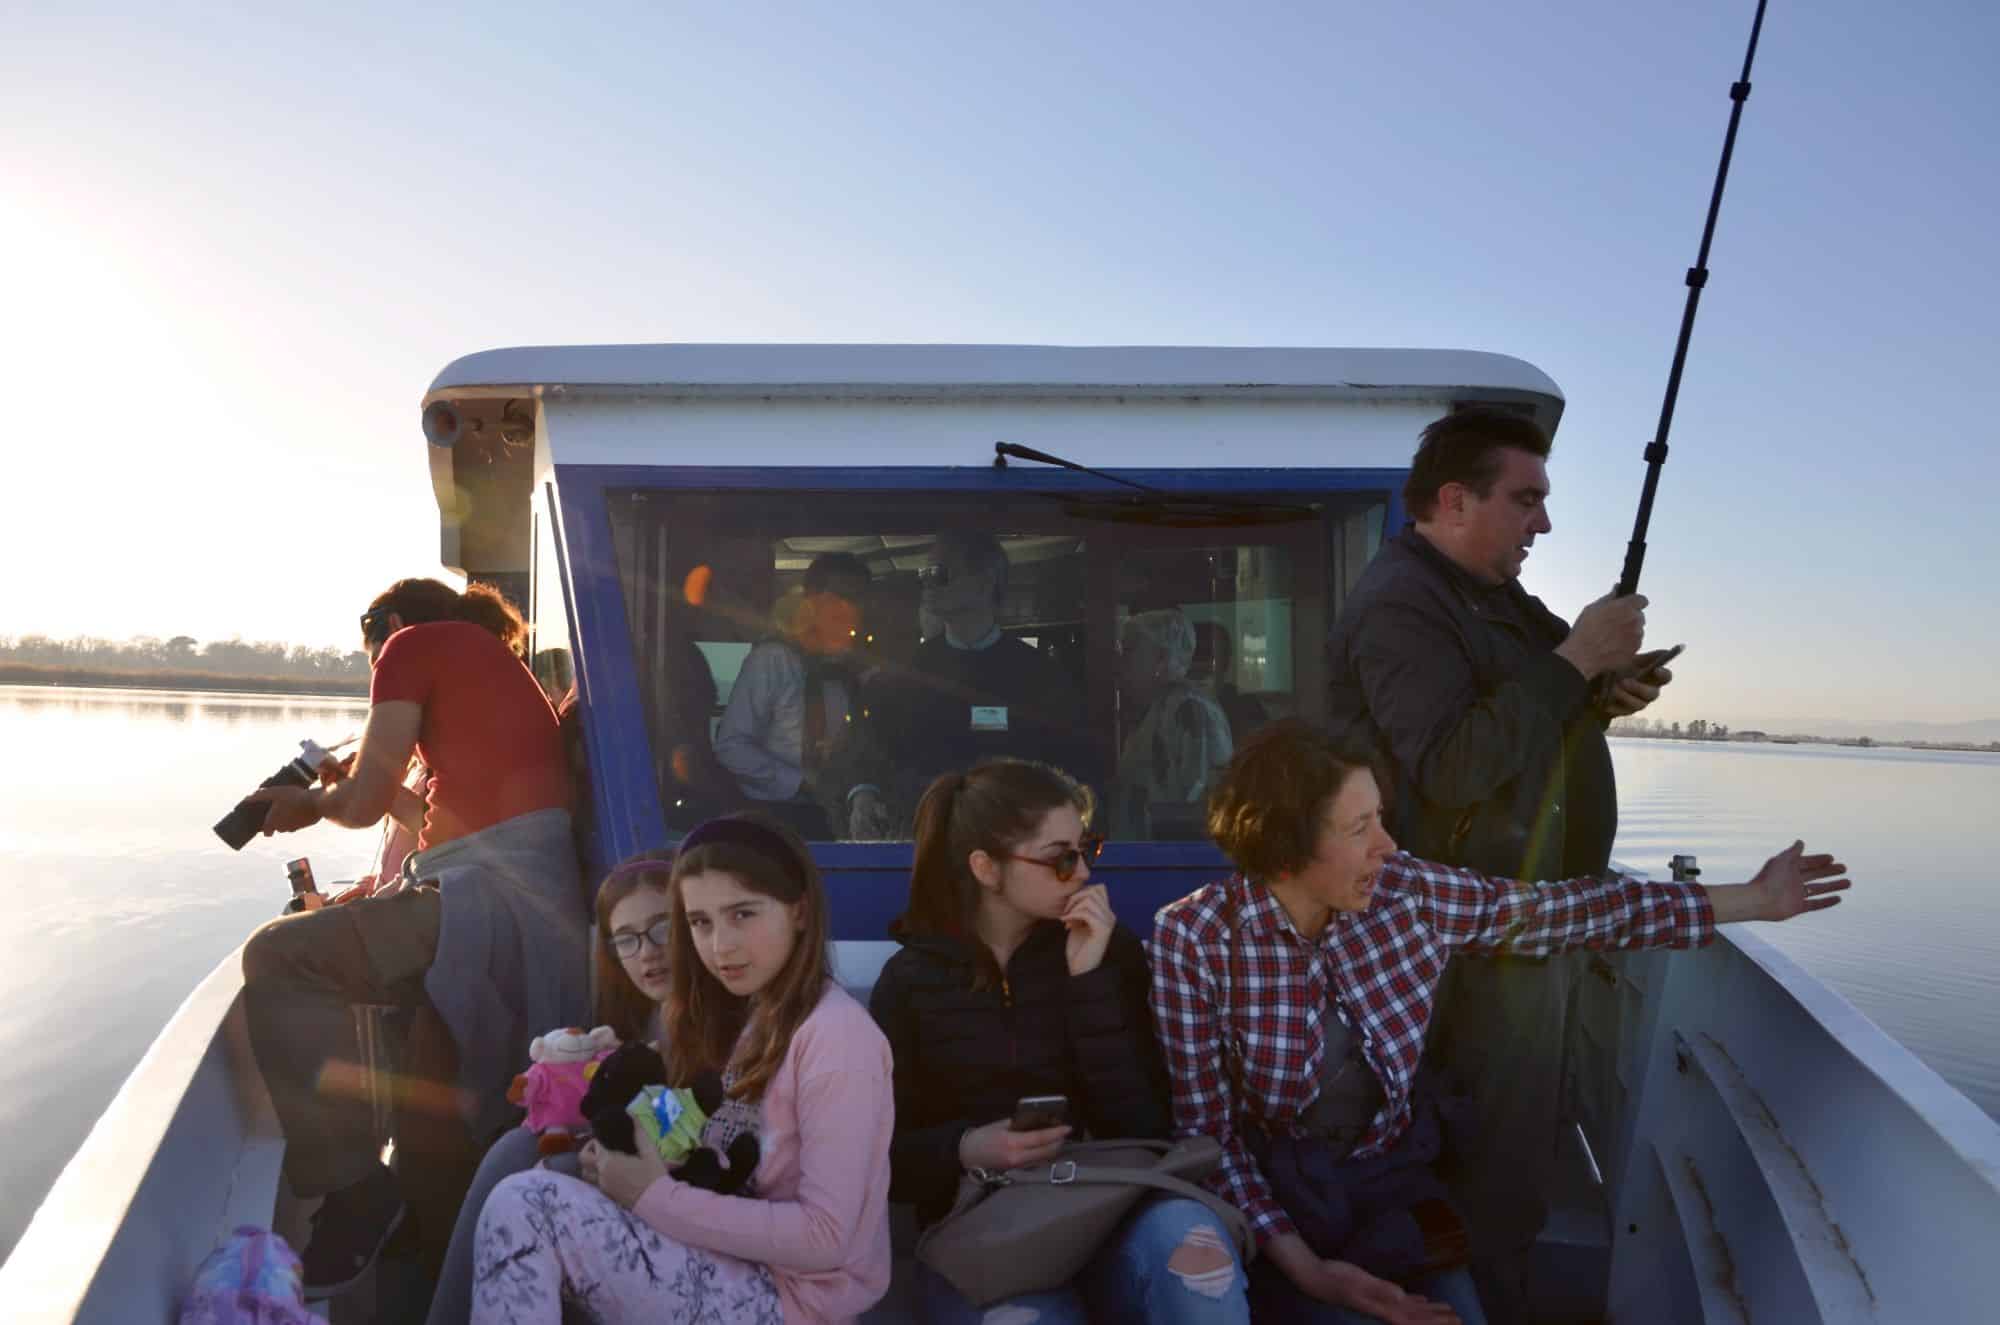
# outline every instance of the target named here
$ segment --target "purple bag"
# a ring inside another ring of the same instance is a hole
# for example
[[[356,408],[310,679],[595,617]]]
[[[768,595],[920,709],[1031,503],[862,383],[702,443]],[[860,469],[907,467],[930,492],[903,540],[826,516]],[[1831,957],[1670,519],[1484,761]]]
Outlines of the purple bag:
[[[303,1296],[301,1262],[283,1238],[265,1228],[243,1225],[201,1263],[182,1309],[177,1325],[321,1325],[308,1313]]]

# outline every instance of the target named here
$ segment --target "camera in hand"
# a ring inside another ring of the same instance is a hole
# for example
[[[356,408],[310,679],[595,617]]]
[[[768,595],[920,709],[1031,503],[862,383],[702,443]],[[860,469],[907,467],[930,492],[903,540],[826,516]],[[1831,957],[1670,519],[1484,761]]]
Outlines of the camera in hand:
[[[269,813],[269,802],[242,801],[213,828],[216,835],[233,850],[240,850],[258,833]],[[312,740],[301,740],[301,753],[259,784],[261,788],[281,786],[304,787],[311,786],[318,776],[320,767],[332,757]]]

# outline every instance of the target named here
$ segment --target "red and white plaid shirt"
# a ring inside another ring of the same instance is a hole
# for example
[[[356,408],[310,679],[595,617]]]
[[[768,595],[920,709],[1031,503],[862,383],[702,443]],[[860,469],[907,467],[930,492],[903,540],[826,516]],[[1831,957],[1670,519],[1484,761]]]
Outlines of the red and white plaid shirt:
[[[1335,914],[1317,941],[1302,936],[1272,892],[1239,876],[1206,886],[1160,910],[1149,945],[1152,968],[1151,1005],[1171,1080],[1176,1133],[1214,1136],[1225,1153],[1209,1185],[1249,1216],[1260,1244],[1295,1230],[1237,1134],[1238,1118],[1283,1133],[1318,1095],[1324,1039],[1321,1016],[1330,1007],[1353,1030],[1386,1098],[1353,1152],[1361,1157],[1391,1149],[1411,1122],[1411,1083],[1433,1012],[1436,988],[1453,951],[1495,949],[1538,956],[1568,948],[1695,947],[1714,937],[1714,912],[1699,885],[1649,882],[1618,874],[1525,886],[1396,854],[1385,863],[1366,911]]]

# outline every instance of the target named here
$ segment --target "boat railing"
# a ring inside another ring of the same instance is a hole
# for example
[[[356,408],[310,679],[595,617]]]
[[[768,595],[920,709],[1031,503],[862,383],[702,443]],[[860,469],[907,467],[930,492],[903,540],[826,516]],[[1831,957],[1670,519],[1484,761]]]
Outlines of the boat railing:
[[[1750,928],[1738,925],[1698,952],[1657,951],[1591,958],[1570,1030],[1570,1102],[1603,1175],[1611,1225],[1607,1318],[1622,1321],[1967,1321],[1990,1318],[2000,1282],[2000,1125],[1852,1006]]]
[[[241,1001],[241,948],[223,959],[184,1001],[121,1087],[49,1192],[0,1272],[0,1318],[12,1325],[148,1325],[172,1321],[196,1269],[227,1231],[239,1225],[272,1225],[284,1145],[251,1051]]]

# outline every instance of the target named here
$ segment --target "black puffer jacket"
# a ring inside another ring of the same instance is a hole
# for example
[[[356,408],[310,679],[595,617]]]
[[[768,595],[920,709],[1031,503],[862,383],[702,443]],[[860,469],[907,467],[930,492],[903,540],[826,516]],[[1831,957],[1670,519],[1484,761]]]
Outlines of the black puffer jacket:
[[[956,939],[896,936],[905,946],[886,963],[870,997],[871,1012],[889,1040],[894,1056],[895,1128],[891,1154],[891,1200],[914,1202],[920,1221],[928,1222],[948,1210],[960,1176],[958,1141],[966,1130],[1011,1116],[1021,1096],[1063,1093],[1071,1099],[1071,1124],[1095,1137],[1167,1137],[1171,1124],[1168,1087],[1148,1007],[1149,973],[1141,942],[1119,925],[1098,968],[1077,977],[1069,975],[1064,954],[1065,930],[1055,921],[1037,923],[1005,968],[1003,989],[975,990],[976,949]]]

